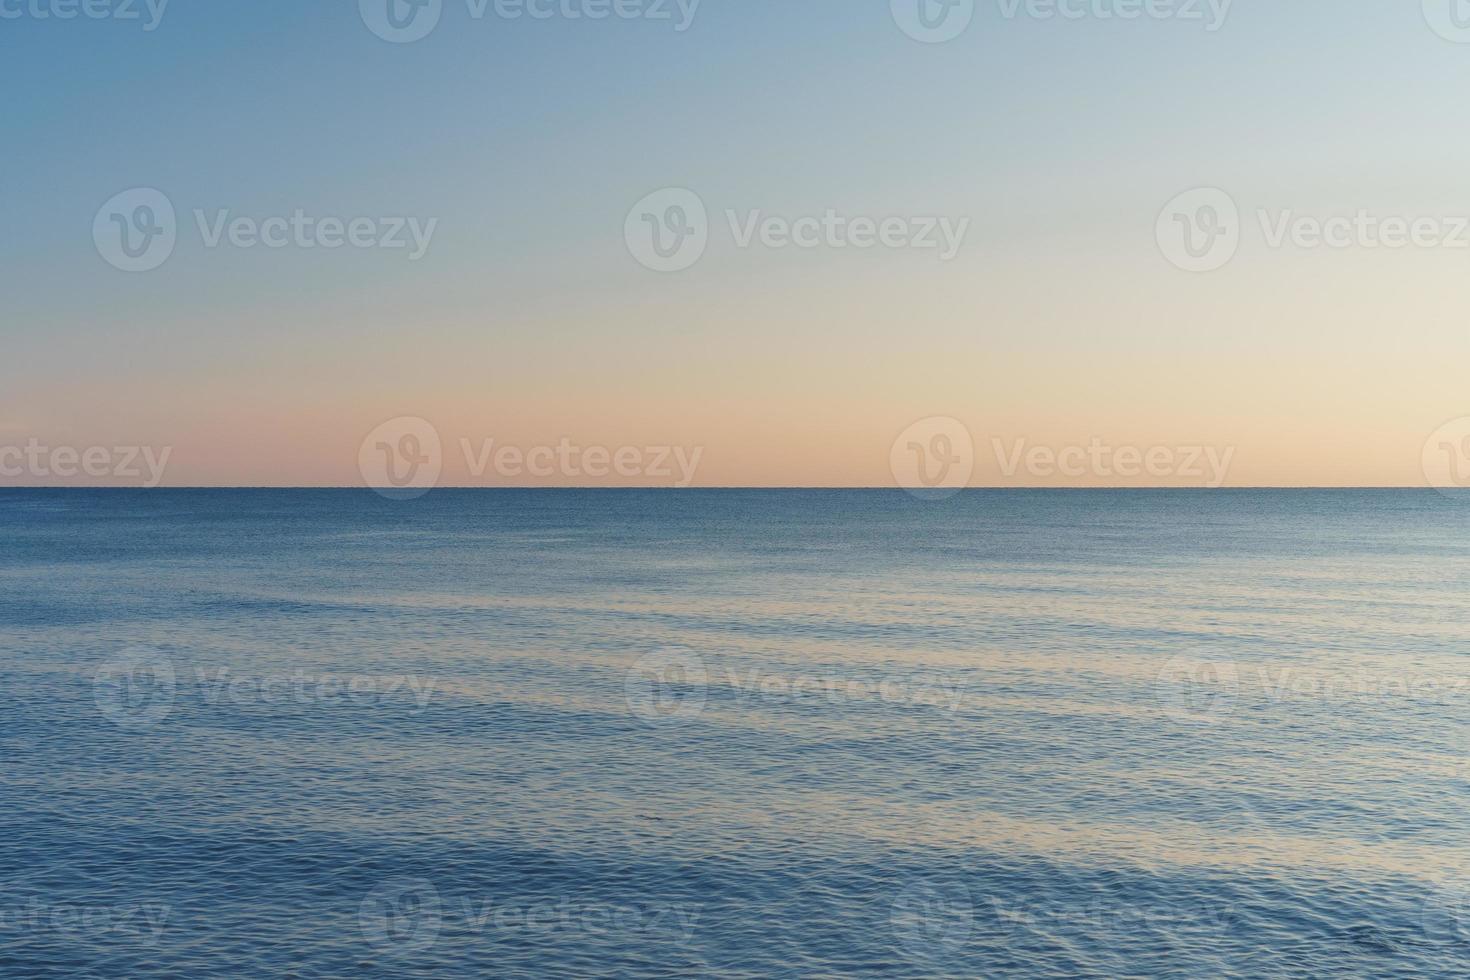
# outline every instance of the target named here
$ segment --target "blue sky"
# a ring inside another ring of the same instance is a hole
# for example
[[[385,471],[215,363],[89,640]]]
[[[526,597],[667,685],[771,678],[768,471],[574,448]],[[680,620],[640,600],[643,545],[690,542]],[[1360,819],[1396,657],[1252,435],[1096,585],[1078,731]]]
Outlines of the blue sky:
[[[1435,255],[1384,267],[1357,255],[1307,269],[1246,251],[1220,278],[1193,283],[1157,259],[1152,220],[1167,199],[1188,187],[1224,186],[1246,209],[1468,211],[1458,96],[1470,71],[1470,47],[1436,37],[1416,4],[1236,1],[1219,31],[1179,20],[1008,19],[999,0],[979,4],[971,28],[947,44],[919,44],[898,29],[886,1],[702,2],[686,32],[665,21],[472,18],[464,0],[447,0],[438,29],[416,44],[387,44],[366,28],[356,3],[171,1],[153,32],[136,21],[0,19],[0,78],[5,79],[4,210],[17,233],[3,237],[5,328],[13,355],[0,368],[0,419],[43,430],[113,428],[130,420],[100,393],[140,406],[131,424],[150,436],[195,383],[242,413],[345,370],[356,385],[325,395],[332,412],[387,416],[410,407],[375,397],[370,378],[402,378],[406,390],[454,389],[459,412],[479,385],[500,392],[562,389],[592,400],[602,368],[621,370],[626,383],[607,397],[635,420],[676,413],[692,392],[757,393],[800,429],[815,387],[838,417],[877,379],[902,414],[1031,415],[1036,429],[1078,411],[1047,380],[1085,370],[1084,352],[1123,359],[1092,395],[1122,427],[1161,364],[1218,375],[1217,398],[1252,381],[1222,376],[1266,349],[1320,362],[1325,348],[1347,358],[1334,391],[1362,385],[1361,370],[1407,365],[1413,348],[1463,355],[1452,265]],[[973,219],[963,257],[947,267],[835,255],[733,254],[726,235],[689,274],[663,279],[632,263],[620,237],[628,207],[650,190],[696,188],[719,225],[725,208],[780,213],[955,214]],[[440,219],[432,251],[418,264],[388,254],[206,251],[191,228],[193,208],[242,214],[421,215]],[[130,187],[158,187],[177,205],[183,230],[176,253],[158,272],[129,276],[99,260],[88,230],[101,203]],[[977,387],[1033,371],[1037,402],[968,403],[963,376],[941,381],[933,408],[917,403],[925,359],[968,367]],[[1368,284],[1386,305],[1412,287],[1433,298],[1406,323],[1361,318]],[[1401,421],[1405,434],[1459,412],[1446,393]],[[1244,399],[1198,416],[1208,433],[1254,410]],[[535,416],[543,403],[509,396],[493,410]],[[1229,310],[1229,321],[1180,324],[1187,310]],[[1168,413],[1170,385],[1142,409]],[[1260,306],[1281,311],[1262,335]],[[1387,405],[1394,389],[1379,384],[1370,397]]]

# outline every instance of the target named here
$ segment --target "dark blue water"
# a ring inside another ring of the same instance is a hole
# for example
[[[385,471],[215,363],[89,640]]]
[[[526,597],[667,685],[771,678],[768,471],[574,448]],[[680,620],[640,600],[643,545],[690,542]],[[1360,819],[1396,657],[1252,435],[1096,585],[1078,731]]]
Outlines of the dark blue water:
[[[53,492],[0,491],[0,975],[29,977],[498,976],[1462,977],[1470,962],[1470,508],[1433,492],[972,492],[938,503],[887,492],[437,492],[411,503],[350,491]]]

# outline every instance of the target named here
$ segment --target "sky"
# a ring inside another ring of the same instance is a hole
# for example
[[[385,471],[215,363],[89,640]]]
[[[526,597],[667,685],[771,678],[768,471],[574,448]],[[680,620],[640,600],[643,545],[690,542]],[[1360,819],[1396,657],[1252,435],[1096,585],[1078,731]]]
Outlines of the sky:
[[[1440,466],[1470,482],[1470,197],[1463,105],[1470,49],[1451,0],[1386,4],[1378,0],[1076,0],[1019,2],[908,0],[441,0],[422,10],[389,1],[85,0],[94,17],[60,18],[83,0],[0,0],[0,202],[12,233],[0,237],[0,485],[347,486],[410,478],[441,485],[890,486],[917,478],[926,486],[1423,486]]]

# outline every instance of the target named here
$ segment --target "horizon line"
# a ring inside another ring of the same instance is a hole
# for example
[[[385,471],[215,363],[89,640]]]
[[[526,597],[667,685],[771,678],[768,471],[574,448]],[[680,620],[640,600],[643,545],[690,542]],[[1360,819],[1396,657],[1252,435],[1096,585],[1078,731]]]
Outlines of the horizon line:
[[[791,485],[771,486],[728,485],[697,487],[672,487],[661,485],[612,486],[528,486],[442,485],[422,491],[420,497],[439,491],[478,491],[617,492],[640,491],[687,492],[751,491],[831,491],[898,492],[917,494],[943,493],[951,495],[974,491],[1041,492],[1079,492],[1102,491],[1140,492],[1159,491],[1219,492],[1223,491],[1302,490],[1367,490],[1470,491],[1470,487],[1437,487],[1428,485],[1263,485],[1208,487],[1179,485],[1147,486],[1108,485],[1104,486],[975,486],[956,488],[912,488],[892,486]],[[406,493],[396,488],[355,485],[232,485],[144,486],[80,486],[74,485],[0,486],[0,492],[33,490],[62,491],[106,490],[155,492],[159,491],[264,490],[297,491],[363,491],[384,494]]]

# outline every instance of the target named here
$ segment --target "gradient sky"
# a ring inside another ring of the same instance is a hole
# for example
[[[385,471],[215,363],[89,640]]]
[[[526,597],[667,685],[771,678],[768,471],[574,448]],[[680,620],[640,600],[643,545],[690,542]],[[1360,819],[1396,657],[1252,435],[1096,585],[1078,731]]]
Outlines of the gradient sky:
[[[1462,124],[1470,49],[1433,33],[1417,3],[1374,0],[1237,0],[1220,31],[1181,21],[1005,18],[1000,0],[981,1],[970,29],[947,44],[919,44],[897,28],[887,0],[704,0],[686,33],[666,21],[472,20],[464,0],[446,0],[440,27],[416,44],[389,44],[367,30],[354,0],[171,1],[157,31],[126,21],[0,19],[0,77],[5,83],[0,195],[9,230],[1,239],[0,445],[172,446],[168,485],[356,485],[363,437],[396,415],[428,418],[444,437],[446,484],[538,483],[468,475],[458,442],[702,447],[697,485],[891,485],[890,446],[917,418],[961,419],[977,443],[974,485],[1188,482],[1003,476],[991,440],[1057,447],[1084,444],[1235,447],[1230,485],[1421,485],[1424,441],[1447,420],[1470,415],[1470,249],[1268,249],[1254,220],[1258,207],[1311,214],[1470,215],[1470,135]],[[725,227],[724,209],[772,213],[969,217],[966,247],[948,264],[926,251],[737,249]],[[243,215],[438,217],[430,252],[418,263],[384,250],[206,249],[193,227],[193,208]],[[1247,217],[1239,256],[1216,273],[1183,273],[1160,255],[1154,221],[1175,194],[1201,185],[1227,189]],[[712,214],[711,246],[694,268],[664,275],[641,267],[623,243],[624,217],[643,195],[670,186],[697,190]],[[103,262],[92,242],[92,218],[114,193],[140,186],[162,189],[180,211],[179,247],[159,270],[129,275]]]

